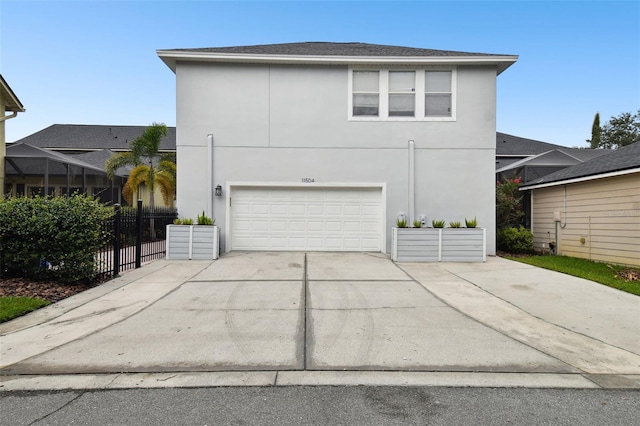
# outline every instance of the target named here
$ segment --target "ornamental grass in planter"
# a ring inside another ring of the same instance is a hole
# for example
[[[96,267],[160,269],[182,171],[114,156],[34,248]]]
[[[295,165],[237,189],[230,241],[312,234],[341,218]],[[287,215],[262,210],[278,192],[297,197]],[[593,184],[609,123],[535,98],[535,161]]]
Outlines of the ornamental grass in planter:
[[[189,218],[179,219],[175,221],[173,225],[167,225],[166,259],[175,260],[179,259],[188,260],[213,260],[218,258],[219,254],[219,227],[215,225],[215,220],[205,215],[204,210],[202,214],[197,216],[196,225],[193,225],[193,220]]]

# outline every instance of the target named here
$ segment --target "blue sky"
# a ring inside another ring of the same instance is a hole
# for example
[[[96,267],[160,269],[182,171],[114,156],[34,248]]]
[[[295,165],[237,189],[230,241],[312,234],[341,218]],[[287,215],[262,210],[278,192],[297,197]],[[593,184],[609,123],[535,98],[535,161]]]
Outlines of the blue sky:
[[[345,2],[315,1],[279,2],[165,1],[58,1],[0,0],[0,71],[28,111],[6,123],[6,141],[14,141],[53,124],[147,125],[155,121],[175,125],[175,75],[157,58],[156,49],[228,46],[306,41],[363,42],[448,50],[519,55],[519,61],[498,77],[497,131],[569,146],[586,146],[594,114],[600,112],[602,122],[623,112],[634,112],[640,108],[640,1],[446,1]]]

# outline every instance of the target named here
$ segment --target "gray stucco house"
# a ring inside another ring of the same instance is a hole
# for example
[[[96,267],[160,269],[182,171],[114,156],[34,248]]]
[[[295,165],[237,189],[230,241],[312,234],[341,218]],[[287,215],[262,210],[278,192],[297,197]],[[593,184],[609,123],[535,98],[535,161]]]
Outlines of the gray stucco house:
[[[400,213],[410,220],[424,218],[429,225],[432,219],[456,220],[477,217],[479,225],[487,229],[487,254],[495,254],[496,77],[516,61],[518,56],[447,51],[357,43],[299,43],[213,48],[159,50],[157,54],[177,76],[176,143],[178,163],[177,204],[180,216],[193,217],[204,210],[221,226],[221,250],[297,250],[390,252],[391,229]]]

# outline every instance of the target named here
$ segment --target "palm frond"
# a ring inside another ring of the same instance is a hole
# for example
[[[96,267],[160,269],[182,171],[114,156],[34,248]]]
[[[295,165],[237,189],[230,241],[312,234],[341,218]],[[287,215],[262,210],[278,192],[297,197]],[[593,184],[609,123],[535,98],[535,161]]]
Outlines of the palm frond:
[[[130,144],[131,150],[137,157],[148,157],[152,159],[157,156],[161,142],[166,135],[168,130],[166,125],[162,123],[151,123],[153,124],[146,128],[142,135],[135,139]]]
[[[160,161],[167,161],[172,163],[176,163],[177,161],[177,157],[175,152],[166,152],[161,154],[160,155]]]
[[[158,172],[155,177],[156,184],[159,188],[162,195],[165,206],[169,206],[171,202],[175,197],[175,193],[176,189],[175,184],[175,180],[170,176],[163,172]]]
[[[176,162],[166,161],[168,160],[163,160],[159,163],[158,168],[158,170],[164,173],[165,173],[173,178],[174,182],[176,181],[177,171],[177,167],[175,163]]]
[[[106,160],[105,165],[105,170],[109,179],[113,179],[117,171],[121,168],[127,166],[134,166],[140,163],[138,161],[135,157],[132,152],[124,152],[115,154]]]

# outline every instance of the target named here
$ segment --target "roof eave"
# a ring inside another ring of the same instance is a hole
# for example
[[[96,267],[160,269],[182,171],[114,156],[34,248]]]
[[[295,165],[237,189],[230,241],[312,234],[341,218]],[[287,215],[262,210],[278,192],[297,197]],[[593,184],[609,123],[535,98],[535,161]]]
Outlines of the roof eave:
[[[0,74],[0,89],[4,95],[1,97],[5,98],[6,105],[4,107],[4,111],[17,112],[25,112],[24,106],[20,101],[11,88]]]
[[[555,186],[576,183],[598,179],[619,176],[635,173],[640,173],[640,166],[628,169],[620,170],[572,178],[565,179],[549,182],[543,182],[536,184],[523,185],[518,189],[521,191],[531,190],[536,189]]]
[[[345,64],[379,64],[383,65],[404,64],[420,65],[435,64],[468,65],[496,65],[498,75],[517,61],[518,55],[440,56],[341,56],[319,55],[288,55],[238,54],[168,50],[157,50],[157,55],[175,74],[177,61],[198,62],[280,64],[324,64],[328,65]]]

